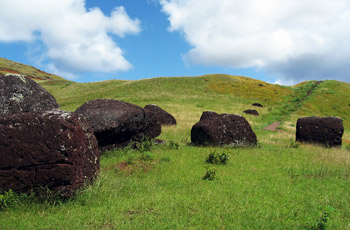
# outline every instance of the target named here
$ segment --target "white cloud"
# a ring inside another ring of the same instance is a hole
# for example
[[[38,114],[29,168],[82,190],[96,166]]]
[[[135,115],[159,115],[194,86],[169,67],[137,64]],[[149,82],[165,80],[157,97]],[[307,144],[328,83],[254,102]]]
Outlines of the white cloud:
[[[131,69],[132,65],[124,58],[122,49],[118,46],[110,35],[113,34],[123,38],[126,34],[136,34],[140,32],[140,21],[137,19],[131,19],[128,15],[123,7],[117,7],[112,11],[110,16],[105,16],[99,8],[85,9],[85,0],[33,0],[29,1],[23,0],[2,0],[0,10],[0,42],[12,42],[17,41],[32,42],[39,39],[43,44],[45,49],[40,50],[45,53],[41,55],[48,59],[50,68],[62,72],[67,72],[72,74],[83,71],[91,71],[112,72]]]
[[[345,69],[350,56],[350,2],[346,0],[264,0],[219,0],[160,0],[163,10],[169,17],[170,25],[169,30],[180,32],[192,47],[185,56],[186,61],[194,64],[224,66],[239,68],[255,67],[263,69],[281,79],[288,79],[288,82],[310,79],[334,79],[350,81],[349,75]]]

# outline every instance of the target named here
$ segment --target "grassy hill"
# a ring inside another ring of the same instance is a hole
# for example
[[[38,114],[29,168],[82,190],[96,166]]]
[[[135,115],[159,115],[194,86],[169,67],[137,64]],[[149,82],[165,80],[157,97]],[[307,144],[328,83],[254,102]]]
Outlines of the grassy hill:
[[[47,73],[36,68],[31,66],[19,63],[3,58],[0,57],[0,74],[12,73],[19,74],[23,74],[32,79],[37,81],[46,80],[65,80],[64,78],[48,73]]]
[[[271,84],[246,77],[216,74],[196,77],[163,77],[134,81],[116,80],[88,83],[78,83],[56,79],[39,80],[40,84],[55,96],[62,109],[73,111],[86,101],[99,98],[110,98],[128,102],[143,106],[150,103],[158,105],[174,115],[178,124],[172,127],[163,127],[160,138],[167,141],[166,145],[153,147],[145,153],[129,149],[112,151],[103,154],[101,158],[101,174],[96,182],[71,200],[64,202],[42,202],[25,198],[14,197],[10,207],[0,212],[0,229],[350,229],[350,193],[349,189],[350,183],[350,84],[336,81],[309,81],[290,87]],[[190,145],[190,128],[199,120],[202,111],[211,110],[221,113],[233,113],[242,115],[247,118],[258,138],[259,146],[252,148],[228,148],[198,147]],[[300,116],[338,116],[344,119],[345,131],[342,148],[329,149],[319,146],[294,143],[296,121]],[[226,153],[231,157],[227,165],[211,165],[205,162],[208,154],[214,151],[218,153]],[[207,167],[215,167],[217,177],[212,181],[202,180]],[[263,130],[263,127],[280,120],[281,124],[278,132]],[[257,117],[242,113],[247,109],[257,109],[261,116]],[[258,108],[250,105],[256,102],[261,103],[265,108]]]

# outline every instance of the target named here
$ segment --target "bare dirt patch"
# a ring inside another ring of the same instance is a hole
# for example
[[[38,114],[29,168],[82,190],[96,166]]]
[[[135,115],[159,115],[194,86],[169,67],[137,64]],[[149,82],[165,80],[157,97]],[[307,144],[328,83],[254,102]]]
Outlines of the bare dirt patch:
[[[275,122],[270,125],[262,129],[272,131],[277,131],[278,126],[279,128],[280,122]]]

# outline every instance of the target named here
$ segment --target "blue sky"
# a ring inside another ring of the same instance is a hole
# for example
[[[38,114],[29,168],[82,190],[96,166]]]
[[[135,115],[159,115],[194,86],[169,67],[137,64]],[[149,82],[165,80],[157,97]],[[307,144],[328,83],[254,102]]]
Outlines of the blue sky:
[[[347,63],[350,57],[350,6],[347,0],[330,1],[326,0],[297,0],[288,2],[272,0],[261,1],[255,0],[141,0],[134,1],[126,0],[31,0],[2,0],[0,11],[0,56],[14,61],[32,65],[40,69],[80,82],[86,82],[113,79],[126,79],[130,80],[163,76],[195,76],[213,73],[221,73],[247,76],[272,83],[293,84],[306,80],[316,80],[333,79],[349,82],[350,78]]]

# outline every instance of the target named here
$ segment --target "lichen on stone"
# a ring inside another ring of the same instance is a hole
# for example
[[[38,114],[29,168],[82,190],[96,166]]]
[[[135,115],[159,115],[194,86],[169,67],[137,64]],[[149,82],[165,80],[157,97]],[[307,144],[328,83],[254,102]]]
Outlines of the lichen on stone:
[[[8,73],[3,76],[11,76],[18,77],[22,82],[26,83],[26,79],[25,75],[21,74]]]

